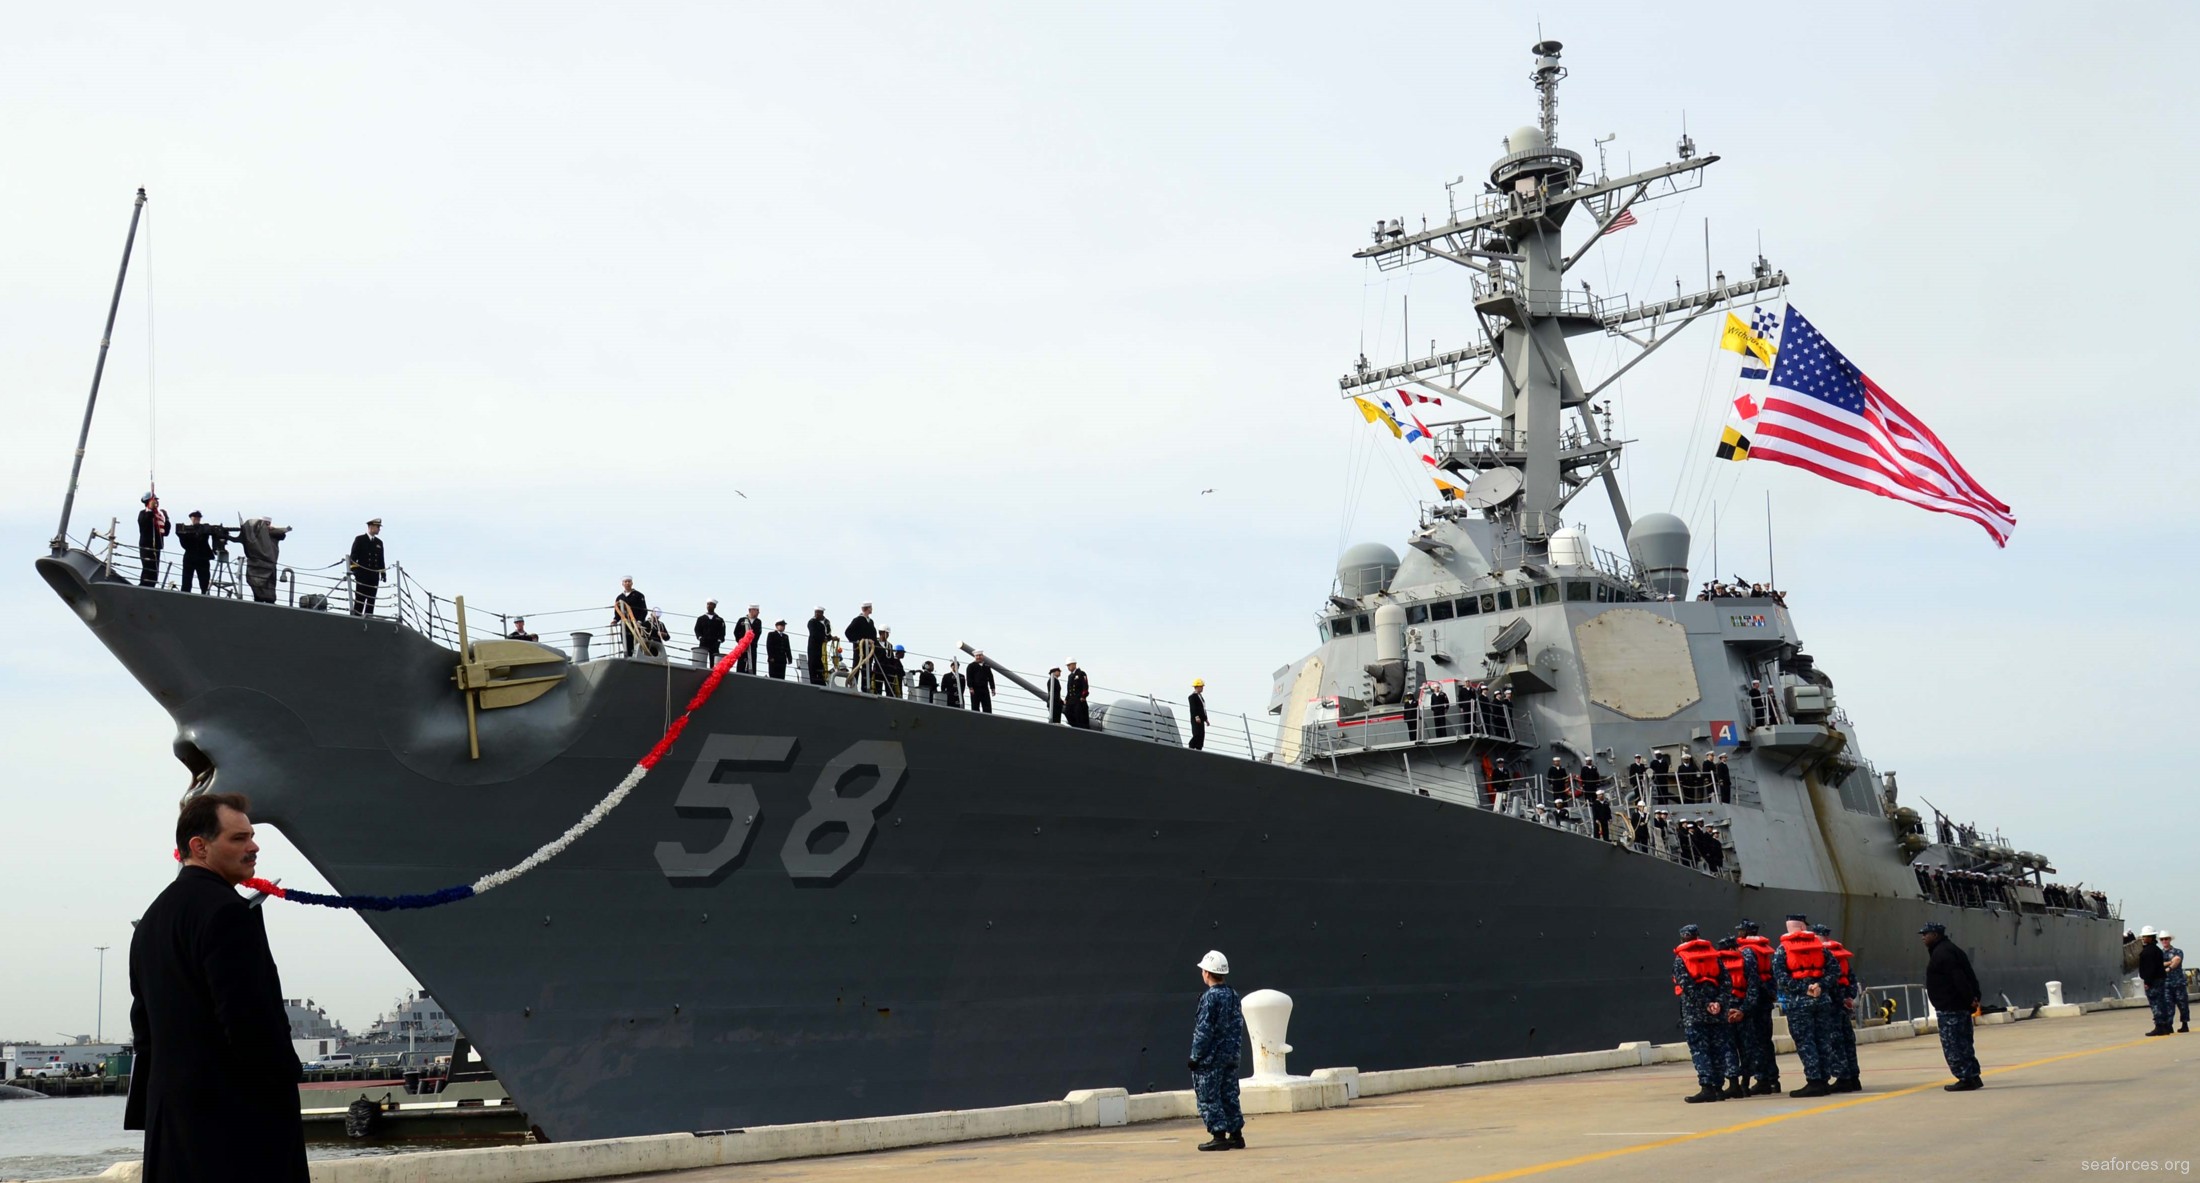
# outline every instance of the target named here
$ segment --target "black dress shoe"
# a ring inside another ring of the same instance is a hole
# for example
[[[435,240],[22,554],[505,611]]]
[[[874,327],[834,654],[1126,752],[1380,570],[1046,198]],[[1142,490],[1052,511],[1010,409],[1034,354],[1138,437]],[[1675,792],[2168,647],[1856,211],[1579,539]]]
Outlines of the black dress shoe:
[[[1226,1134],[1218,1133],[1212,1133],[1209,1141],[1198,1145],[1196,1149],[1200,1151],[1221,1151],[1231,1149],[1231,1144]]]
[[[1812,1098],[1830,1095],[1833,1091],[1825,1081],[1807,1081],[1803,1088],[1787,1093],[1792,1098]]]
[[[1862,1091],[1860,1080],[1856,1077],[1849,1077],[1834,1082],[1831,1086],[1831,1093],[1853,1093]]]
[[[1707,1084],[1700,1087],[1698,1092],[1684,1098],[1685,1103],[1700,1103],[1720,1101],[1723,1095],[1717,1086]]]
[[[1780,1082],[1776,1076],[1758,1080],[1751,1090],[1752,1095],[1779,1095],[1784,1091]]]
[[[1749,1089],[1741,1077],[1731,1078],[1721,1095],[1725,1099],[1739,1099],[1749,1095]]]
[[[1954,1083],[1943,1087],[1944,1091],[1955,1092],[1973,1091],[1983,1087],[1983,1082],[1979,1077],[1973,1076],[1960,1079]]]

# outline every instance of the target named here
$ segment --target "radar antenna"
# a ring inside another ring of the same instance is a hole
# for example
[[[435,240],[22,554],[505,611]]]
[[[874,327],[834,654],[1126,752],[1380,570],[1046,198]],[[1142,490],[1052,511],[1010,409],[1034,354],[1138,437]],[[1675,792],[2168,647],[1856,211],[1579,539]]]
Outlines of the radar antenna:
[[[1566,76],[1555,39],[1533,46],[1540,125],[1520,128],[1505,139],[1506,152],[1490,168],[1488,189],[1443,225],[1408,234],[1396,220],[1382,221],[1374,242],[1354,253],[1386,271],[1435,259],[1468,269],[1479,336],[1467,345],[1385,368],[1359,364],[1338,382],[1346,398],[1402,385],[1418,386],[1498,418],[1494,429],[1450,428],[1438,443],[1435,462],[1468,482],[1495,469],[1514,469],[1520,480],[1480,484],[1477,496],[1440,505],[1435,512],[1450,517],[1480,511],[1520,545],[1499,548],[1524,563],[1544,558],[1567,503],[1592,481],[1603,485],[1622,535],[1632,528],[1615,470],[1624,441],[1611,438],[1590,401],[1697,318],[1784,290],[1788,278],[1759,256],[1748,278],[1729,281],[1722,271],[1701,291],[1658,301],[1564,289],[1563,278],[1638,204],[1694,190],[1718,155],[1699,155],[1684,133],[1678,160],[1621,177],[1586,176],[1583,155],[1555,145],[1557,83]],[[1606,333],[1636,347],[1636,354],[1592,385],[1571,358],[1568,338],[1592,332]],[[1464,393],[1467,382],[1494,363],[1502,381],[1494,402]],[[1586,238],[1569,253],[1562,242],[1565,223],[1578,207],[1591,219]]]

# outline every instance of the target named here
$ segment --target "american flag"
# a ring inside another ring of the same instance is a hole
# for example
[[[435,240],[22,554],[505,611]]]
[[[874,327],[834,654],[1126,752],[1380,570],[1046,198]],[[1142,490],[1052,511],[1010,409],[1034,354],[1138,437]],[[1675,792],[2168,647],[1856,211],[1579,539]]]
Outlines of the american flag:
[[[1599,234],[1609,234],[1637,224],[1637,220],[1630,210],[1624,210]]]
[[[1790,304],[1764,402],[1752,435],[1751,457],[1793,466],[1838,482],[1933,511],[1968,518],[1980,525],[2003,547],[2016,523],[2009,507],[1989,494],[1960,464],[1927,425],[1906,410],[1842,355]]]

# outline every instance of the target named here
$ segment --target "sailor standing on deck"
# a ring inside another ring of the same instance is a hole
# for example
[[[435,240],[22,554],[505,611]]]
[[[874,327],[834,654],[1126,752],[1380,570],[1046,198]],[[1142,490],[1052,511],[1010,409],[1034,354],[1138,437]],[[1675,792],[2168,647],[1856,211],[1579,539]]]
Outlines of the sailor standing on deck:
[[[872,680],[875,676],[873,669],[878,630],[871,616],[872,604],[865,602],[858,613],[844,629],[844,635],[854,648],[851,663],[861,679],[861,688],[867,691],[873,690]]]
[[[786,631],[786,623],[783,619],[775,621],[772,631],[766,635],[767,669],[770,678],[784,680],[792,658],[791,641]]]
[[[164,540],[171,532],[169,520],[155,493],[149,491],[141,497],[142,508],[138,517],[141,575],[139,587],[154,587],[158,578]]]
[[[1674,948],[1671,975],[1675,994],[1681,998],[1684,1032],[1700,1091],[1683,1099],[1688,1103],[1722,1101],[1725,1065],[1728,1054],[1729,1001],[1720,951],[1702,938],[1699,926],[1690,923],[1680,929],[1681,943]]]
[[[1861,1092],[1860,1073],[1852,1015],[1859,992],[1853,964],[1853,953],[1832,937],[1830,926],[1821,924],[1812,926],[1812,931],[1824,941],[1834,963],[1829,969],[1837,969],[1831,1027],[1833,1058],[1831,1091],[1836,1093]]]
[[[940,678],[939,691],[941,704],[950,708],[960,709],[963,705],[962,698],[963,678],[959,661],[951,660],[948,669]]]
[[[696,619],[692,630],[696,640],[696,647],[703,653],[706,665],[715,666],[719,658],[726,635],[726,623],[716,611],[716,600],[706,602],[706,611]]]
[[[1752,1095],[1778,1095],[1781,1091],[1777,1055],[1774,1043],[1772,1018],[1776,1000],[1776,987],[1772,970],[1773,944],[1762,934],[1756,921],[1744,918],[1735,927],[1737,940],[1759,982],[1755,1003],[1746,1016],[1742,1047],[1745,1072],[1753,1078]]]
[[[826,650],[832,635],[832,627],[823,607],[816,607],[807,625],[807,680],[814,685],[825,685],[828,668],[826,657]]]
[[[1064,711],[1071,726],[1082,729],[1091,729],[1089,709],[1090,685],[1088,676],[1079,669],[1076,661],[1070,661],[1066,663],[1068,671],[1065,692]]]
[[[1063,690],[1060,667],[1051,667],[1048,672],[1047,690],[1048,712],[1048,721],[1049,725],[1061,723],[1063,718]]]
[[[992,667],[982,650],[974,652],[973,661],[967,670],[967,683],[970,699],[969,706],[972,711],[992,714],[992,693],[995,687],[995,678]]]
[[[647,628],[648,607],[646,596],[637,590],[631,577],[626,577],[621,580],[622,591],[615,599],[613,626],[624,641],[624,656],[633,657],[637,642],[637,631]]]
[[[380,582],[386,570],[384,545],[378,536],[382,523],[380,518],[366,521],[366,532],[355,537],[346,566],[354,582],[352,615],[372,615]]]
[[[1237,1072],[1246,1037],[1241,1004],[1236,991],[1225,982],[1230,970],[1226,956],[1212,949],[1197,963],[1206,989],[1199,1002],[1187,1068],[1193,1073],[1195,1098],[1202,1122],[1212,1137],[1196,1148],[1202,1151],[1245,1149]]]
[[[1822,941],[1809,930],[1806,914],[1790,914],[1786,921],[1787,929],[1773,955],[1774,976],[1791,1034],[1806,1078],[1804,1087],[1789,1093],[1790,1097],[1818,1097],[1832,1093],[1829,1079],[1833,1066],[1831,1027],[1833,1016],[1832,960]]]
[[[2160,945],[2164,959],[2165,1010],[2179,1021],[2178,1032],[2189,1033],[2189,995],[2185,971],[2182,965],[2182,950],[2175,947],[2173,935],[2165,931],[2160,935]]]
[[[1203,678],[1195,678],[1192,684],[1192,691],[1188,698],[1190,729],[1191,735],[1189,746],[1190,750],[1203,750],[1206,727],[1208,721],[1203,692],[1204,684]]]
[[[1942,1087],[1949,1092],[1971,1091],[1982,1087],[1981,1068],[1973,1046],[1973,1013],[1983,992],[1966,954],[1947,937],[1945,925],[1931,921],[1918,930],[1930,954],[1925,976],[1926,995],[1935,1013],[1943,1055],[1956,1082]]]
[[[756,671],[758,650],[763,647],[762,633],[765,627],[760,617],[760,605],[750,604],[746,616],[736,622],[733,636],[737,645],[743,637],[754,635],[756,639],[750,642],[750,647],[737,662],[737,672],[753,676]]]
[[[176,527],[175,534],[182,549],[182,590],[187,593],[192,590],[195,577],[201,594],[209,594],[214,531],[215,527],[203,523],[200,511],[191,511],[188,524]]]

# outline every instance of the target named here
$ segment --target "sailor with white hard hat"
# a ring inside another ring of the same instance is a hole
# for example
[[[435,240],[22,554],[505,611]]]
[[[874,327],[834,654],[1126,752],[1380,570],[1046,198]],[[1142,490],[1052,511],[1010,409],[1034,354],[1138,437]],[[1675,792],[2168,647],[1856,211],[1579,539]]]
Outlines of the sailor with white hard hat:
[[[1200,1116],[1211,1138],[1197,1148],[1202,1151],[1219,1151],[1245,1148],[1237,1072],[1247,1039],[1239,994],[1225,981],[1231,970],[1227,957],[1218,950],[1209,950],[1197,963],[1206,989],[1200,999],[1188,1064],[1194,1080],[1194,1091]]]

